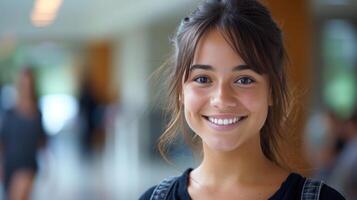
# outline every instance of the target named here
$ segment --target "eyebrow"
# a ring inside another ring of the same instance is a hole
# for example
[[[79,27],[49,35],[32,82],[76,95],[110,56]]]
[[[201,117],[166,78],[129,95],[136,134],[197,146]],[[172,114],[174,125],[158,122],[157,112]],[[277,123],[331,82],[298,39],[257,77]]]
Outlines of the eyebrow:
[[[203,70],[216,71],[213,66],[209,65],[195,64],[196,65],[191,65],[190,69],[189,70],[189,71],[193,71],[199,69]],[[233,67],[232,71],[236,71],[247,70],[247,69],[255,71],[253,68],[248,65],[244,64],[243,64],[241,65],[240,65]]]

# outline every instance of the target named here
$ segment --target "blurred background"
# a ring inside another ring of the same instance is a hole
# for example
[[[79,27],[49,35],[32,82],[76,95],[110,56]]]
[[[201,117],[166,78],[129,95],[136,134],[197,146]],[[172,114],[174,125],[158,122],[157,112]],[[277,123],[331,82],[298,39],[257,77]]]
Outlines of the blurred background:
[[[8,174],[6,162],[15,158],[9,151],[20,157],[32,148],[37,163],[30,173],[18,177],[19,188],[36,200],[49,199],[137,199],[147,189],[169,175],[181,174],[187,167],[195,167],[197,163],[190,150],[180,141],[169,151],[173,164],[164,163],[155,149],[156,141],[165,126],[162,103],[161,83],[154,83],[150,76],[168,57],[171,51],[169,40],[180,20],[196,7],[198,0],[138,0],[134,1],[114,0],[91,1],[41,0],[26,1],[16,0],[0,0],[0,91],[1,163],[3,171],[0,175],[1,196],[5,194]],[[357,175],[353,167],[357,168],[357,124],[356,120],[357,100],[357,0],[265,0],[268,6],[283,29],[290,59],[289,73],[299,107],[293,132],[285,144],[286,157],[297,172],[322,179],[349,197],[356,197]],[[26,70],[32,72],[36,98],[32,103],[38,105],[40,112],[34,112],[29,103],[22,101],[30,83],[21,83],[24,78],[21,74]],[[21,131],[39,130],[43,132],[43,136],[34,135],[30,140],[17,132]],[[40,123],[29,125],[36,121],[30,116],[40,116]],[[36,145],[26,146],[31,139]],[[10,138],[11,131],[15,132]],[[33,129],[25,127],[38,127]]]

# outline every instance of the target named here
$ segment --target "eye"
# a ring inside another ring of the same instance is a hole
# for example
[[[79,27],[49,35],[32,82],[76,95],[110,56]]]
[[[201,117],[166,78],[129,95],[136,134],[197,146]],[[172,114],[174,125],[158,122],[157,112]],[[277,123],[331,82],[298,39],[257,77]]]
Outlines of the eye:
[[[239,78],[236,82],[236,83],[244,85],[248,85],[254,83],[255,82],[252,78],[246,77],[241,77],[243,78]]]
[[[200,84],[204,84],[211,83],[211,81],[208,77],[203,76],[197,77],[192,80]]]

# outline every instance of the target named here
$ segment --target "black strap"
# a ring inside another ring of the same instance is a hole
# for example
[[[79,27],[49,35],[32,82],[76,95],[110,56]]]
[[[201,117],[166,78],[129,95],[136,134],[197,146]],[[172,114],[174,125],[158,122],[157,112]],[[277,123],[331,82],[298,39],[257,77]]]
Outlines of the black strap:
[[[170,177],[161,181],[155,188],[150,198],[150,200],[166,200],[168,194],[177,178],[178,177]]]
[[[308,178],[307,177],[303,186],[301,197],[301,200],[318,200],[320,196],[320,192],[324,182],[316,180]]]

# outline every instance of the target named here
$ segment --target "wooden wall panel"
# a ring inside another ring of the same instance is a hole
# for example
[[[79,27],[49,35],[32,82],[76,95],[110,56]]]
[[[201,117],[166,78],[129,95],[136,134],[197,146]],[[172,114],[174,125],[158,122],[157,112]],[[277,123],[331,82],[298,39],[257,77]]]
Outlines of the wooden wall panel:
[[[112,93],[111,95],[112,87],[112,78],[111,74],[112,68],[111,70],[112,65],[111,60],[112,62],[112,48],[109,42],[98,42],[97,43],[93,43],[89,45],[88,50],[88,63],[90,72],[89,73],[91,83],[95,94],[98,101],[105,104],[113,100]]]
[[[309,166],[305,158],[304,145],[304,130],[309,106],[311,82],[312,77],[312,42],[312,29],[311,25],[312,21],[311,14],[309,10],[309,2],[304,0],[267,0],[265,3],[270,9],[274,18],[283,29],[285,42],[289,57],[289,61],[288,72],[290,80],[293,97],[297,107],[294,111],[296,114],[296,120],[293,127],[291,127],[292,133],[289,133],[288,142],[283,143],[283,148],[288,158],[288,161],[295,170],[306,175],[310,173]]]

